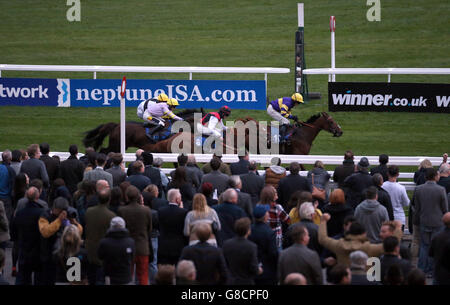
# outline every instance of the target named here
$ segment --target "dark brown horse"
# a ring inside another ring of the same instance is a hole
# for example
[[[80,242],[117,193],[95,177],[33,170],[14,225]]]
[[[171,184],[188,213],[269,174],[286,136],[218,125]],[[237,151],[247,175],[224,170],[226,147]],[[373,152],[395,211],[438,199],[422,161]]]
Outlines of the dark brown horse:
[[[136,147],[157,153],[171,152],[168,149],[174,139],[182,134],[181,132],[170,136],[170,138],[160,141],[155,144],[151,143],[147,136],[143,123],[137,122],[127,122],[125,127],[126,133],[126,149],[130,147]],[[109,135],[109,143],[108,147],[99,149],[101,152],[106,154],[110,152],[120,152],[120,124],[111,122],[110,123],[102,124],[91,130],[86,132],[83,141],[85,147],[92,146],[96,151],[101,147],[104,140]],[[203,109],[198,110],[194,109],[187,109],[177,114],[190,124],[191,130],[193,130],[194,118],[194,113],[199,113],[204,114]],[[166,121],[166,126],[169,124]]]

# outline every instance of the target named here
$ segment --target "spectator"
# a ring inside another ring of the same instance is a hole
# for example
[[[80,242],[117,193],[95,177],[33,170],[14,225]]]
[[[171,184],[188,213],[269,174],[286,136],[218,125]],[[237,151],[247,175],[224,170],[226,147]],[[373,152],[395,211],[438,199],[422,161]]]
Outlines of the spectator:
[[[203,175],[203,171],[199,168],[196,162],[195,156],[193,155],[188,155],[188,158],[186,166],[187,167],[187,171],[189,174],[197,177],[197,180],[199,184],[202,180]],[[200,186],[198,186],[193,185],[197,188]],[[192,180],[195,181],[194,177]]]
[[[247,217],[236,220],[235,227],[236,236],[224,242],[223,249],[224,256],[231,275],[230,284],[233,285],[254,285],[255,283],[254,278],[258,275],[262,274],[263,270],[258,264],[257,253],[257,245],[247,239],[251,232],[251,220]]]
[[[277,192],[273,186],[269,185],[264,187],[261,193],[261,198],[260,203],[264,204],[269,206],[269,217],[268,224],[276,234],[277,246],[280,251],[282,247],[282,235],[283,237],[282,223],[284,223],[287,227],[290,223],[290,219],[288,214],[286,213],[281,205],[276,203],[278,197]]]
[[[212,233],[210,238],[207,242],[214,246],[217,246],[217,241],[215,235],[221,228],[220,221],[217,214],[215,210],[210,208],[207,204],[205,196],[202,194],[195,194],[193,202],[193,209],[187,213],[184,223],[184,235],[189,237],[189,246],[198,243],[199,241],[195,231],[196,225],[201,222],[207,223],[212,227]]]
[[[21,167],[20,172],[27,174],[30,180],[36,179],[40,179],[43,183],[44,190],[49,187],[49,179],[47,171],[44,163],[39,159],[41,155],[40,149],[38,144],[32,144],[27,148],[27,153],[30,159],[23,161]]]
[[[387,221],[382,224],[380,231],[380,240],[382,241],[388,237],[390,236],[394,236],[394,233],[396,229],[401,230],[401,224],[400,222],[392,221]],[[400,244],[400,257],[407,260],[411,260],[410,247],[406,240],[405,242],[401,241]]]
[[[370,173],[373,176],[377,173],[381,174],[383,181],[387,181],[388,179],[388,171],[387,164],[389,161],[389,156],[385,154],[381,154],[380,156],[379,154],[379,165],[371,168]]]
[[[158,263],[165,264],[171,264],[173,265],[177,263],[184,246],[188,244],[188,240],[184,234],[184,224],[187,212],[187,210],[183,208],[183,204],[181,194],[178,189],[172,189],[168,191],[168,198],[169,202],[168,206],[160,208],[158,211],[159,215],[159,222],[160,236],[158,239]]]
[[[104,190],[110,190],[110,186],[108,182],[106,180],[100,179],[95,182],[95,193],[90,199],[87,203],[87,206],[90,207],[97,205],[99,201],[98,196],[98,194]]]
[[[375,173],[372,177],[373,183],[376,187],[378,191],[377,193],[378,195],[378,199],[377,199],[380,204],[385,207],[388,213],[389,219],[390,220],[394,220],[394,214],[391,199],[389,194],[382,186],[384,182],[382,175],[379,173]]]
[[[32,285],[30,284],[38,285],[42,284],[42,267],[40,261],[40,234],[38,225],[38,221],[43,209],[37,202],[39,195],[39,190],[35,187],[31,187],[27,190],[26,195],[28,201],[25,207],[17,212],[12,222],[11,236],[13,241],[18,243],[18,265],[19,267],[16,279],[16,285]]]
[[[425,183],[426,181],[425,172],[427,168],[432,168],[432,164],[430,160],[426,159],[425,159],[421,161],[417,171],[414,174],[414,175],[413,179],[417,186]]]
[[[15,213],[18,203],[18,201],[24,197],[25,197],[25,193],[28,187],[29,183],[29,179],[27,175],[23,173],[20,173],[16,175],[16,176],[12,193],[12,205],[14,213],[13,214]]]
[[[5,150],[2,154],[2,164],[0,164],[0,201],[3,201],[5,207],[5,211],[9,222],[10,221],[13,213],[12,193],[13,191],[15,178],[16,174],[13,168],[10,167],[11,157],[11,151]]]
[[[371,244],[367,239],[365,229],[360,223],[356,222],[351,223],[349,230],[344,233],[344,237],[337,240],[327,236],[327,222],[330,218],[329,214],[325,213],[321,219],[321,223],[319,226],[319,243],[324,247],[336,254],[338,264],[343,264],[350,267],[350,261],[349,254],[354,251],[359,250],[363,251],[370,257],[379,257],[384,251],[382,244]],[[400,239],[402,235],[402,230],[396,229],[394,236]]]
[[[100,260],[98,257],[98,248],[101,240],[105,235],[110,225],[111,219],[117,216],[107,208],[110,201],[110,189],[105,189],[98,194],[99,204],[87,209],[85,217],[85,243],[88,255],[89,266],[88,267],[88,279],[90,285],[98,285],[104,283],[104,274]]]
[[[329,279],[328,279],[331,284],[336,285],[351,285],[352,275],[350,270],[347,266],[338,264],[339,265],[336,265],[331,269]]]
[[[288,286],[293,285],[307,285],[307,282],[305,277],[300,273],[291,273],[287,275],[283,282],[285,286],[286,285]]]
[[[13,150],[12,153],[12,157],[10,165],[13,170],[15,171],[16,175],[20,173],[21,162],[21,158],[22,154],[20,150]]]
[[[144,204],[148,206],[153,210],[159,210],[161,207],[169,205],[167,200],[162,198],[158,198],[159,192],[158,188],[155,184],[151,184],[146,187],[142,193],[144,200]]]
[[[286,169],[282,167],[281,166],[281,159],[277,157],[273,157],[271,160],[271,166],[265,170],[264,178],[265,182],[265,185],[270,185],[277,189],[279,183],[282,178],[286,177]]]
[[[342,233],[343,223],[344,225],[344,219],[348,216],[353,215],[353,210],[350,206],[346,204],[344,191],[340,187],[331,192],[329,199],[329,203],[323,207],[323,212],[330,214],[331,218],[327,226],[329,236],[334,236],[338,234]]]
[[[134,162],[131,162],[127,170],[127,176],[130,176],[134,174],[134,170],[133,165],[135,161],[141,161],[142,163],[143,159],[143,155],[144,151],[143,149],[137,149],[135,155],[136,158]]]
[[[88,156],[94,154],[92,155],[96,156],[96,153],[94,148],[92,147],[86,147],[85,152],[86,153],[82,156],[81,156],[79,160],[83,163],[83,167],[86,168],[88,165],[96,167],[95,166],[95,156],[93,159],[94,163],[92,164],[90,164],[90,160],[89,160]],[[93,168],[89,169],[92,170],[92,169]]]
[[[258,262],[262,263],[263,273],[255,277],[255,284],[260,285],[276,285],[277,281],[277,271],[278,249],[276,243],[276,234],[267,223],[269,218],[268,209],[269,211],[269,205],[257,205],[253,211],[255,222],[251,227],[251,233],[248,239],[256,244],[258,248]]]
[[[183,168],[186,173],[186,175],[185,179],[189,184],[191,187],[195,187],[197,190],[200,186],[200,181],[198,180],[198,176],[195,172],[194,174],[194,169],[189,167],[188,169],[187,164],[188,158],[185,154],[180,154],[177,158],[178,163],[177,165],[177,169],[179,168]],[[170,172],[170,175],[173,179],[176,173],[176,170]]]
[[[307,191],[295,191],[291,196],[288,206],[293,208],[289,211],[289,216],[291,220],[290,223],[292,224],[296,223],[300,221],[300,218],[299,213],[301,205],[305,202],[313,202],[313,200],[312,193]],[[317,208],[318,203],[316,200],[314,203],[315,209],[315,213],[313,217],[313,221],[316,225],[320,224],[320,218],[322,214],[321,210]]]
[[[358,250],[350,253],[350,259],[351,265],[350,264],[351,277],[351,281],[350,285],[376,285],[377,283],[373,281],[369,281],[367,278],[367,262],[368,258],[367,254],[362,251]]]
[[[427,181],[423,184],[416,187],[413,197],[414,206],[415,210],[414,215],[414,224],[419,226],[420,238],[419,256],[418,267],[428,275],[432,275],[433,263],[433,259],[429,255],[429,249],[432,238],[442,229],[442,217],[448,210],[448,205],[446,193],[444,188],[436,183],[439,179],[439,173],[433,168],[427,168],[425,172]]]
[[[368,159],[366,157],[362,157],[357,165],[357,171],[349,176],[344,180],[344,184],[346,196],[346,201],[354,210],[358,204],[363,201],[364,197],[364,190],[370,186],[373,186],[372,177],[370,176],[368,171],[369,163]]]
[[[234,175],[238,175],[247,174],[249,171],[249,156],[247,151],[245,151],[244,154],[240,155],[239,153],[238,157],[239,161],[234,163],[231,163],[230,166],[231,174]]]
[[[296,272],[304,275],[309,285],[323,285],[323,280],[321,266],[319,257],[317,253],[307,248],[309,241],[309,236],[308,231],[303,225],[296,225],[291,234],[294,244],[280,253],[278,263],[278,278],[281,282],[288,274]]]
[[[450,164],[446,163],[443,163],[439,168],[440,180],[436,183],[442,186],[446,189],[446,194],[450,193]]]
[[[432,255],[437,258],[436,259],[436,264],[442,267],[434,276],[435,278],[435,284],[436,282],[442,285],[449,285],[450,283],[450,241],[447,240],[441,247],[442,247],[442,251],[439,259],[437,255],[433,249]]]
[[[201,192],[205,197],[207,201],[208,206],[212,207],[218,203],[217,199],[213,199],[212,197],[213,193],[213,188],[212,184],[208,182],[204,182],[201,186]]]
[[[207,242],[210,238],[211,232],[211,226],[204,222],[197,224],[196,233],[199,239],[199,243],[184,247],[180,256],[180,261],[185,260],[189,260],[193,261],[197,272],[197,280],[200,285],[223,285],[227,283],[229,275],[223,254],[222,249],[213,246]]]
[[[229,187],[235,189],[238,195],[238,206],[240,206],[246,213],[248,218],[249,217],[253,222],[253,206],[252,204],[250,195],[241,191],[242,186],[242,182],[240,177],[236,175],[234,175],[230,177],[229,182]]]
[[[155,285],[175,285],[175,269],[174,265],[173,265],[164,264],[159,266],[158,271],[155,277]]]
[[[161,167],[163,163],[163,160],[160,158],[155,158],[153,161],[153,165],[156,169],[160,171],[160,173],[161,181],[164,191],[167,186],[169,182],[169,180],[165,174],[161,171]],[[163,192],[161,197],[165,196]]]
[[[33,187],[37,188],[39,192],[39,193],[40,198],[43,190],[43,184],[41,180],[39,179],[34,179],[29,183],[29,187]],[[17,202],[15,213],[15,214],[26,206],[29,201],[28,197],[26,196],[22,198]],[[43,208],[47,209],[48,207],[48,203],[43,200],[39,198],[38,198],[36,202],[39,205]]]
[[[290,198],[293,193],[298,190],[309,191],[307,192],[312,192],[312,187],[306,178],[299,175],[300,165],[296,162],[292,162],[289,168],[291,174],[285,177],[280,180],[278,186],[277,191],[279,195],[278,202],[284,209],[286,209]]]
[[[50,193],[48,202],[51,207],[53,205],[53,201],[58,197],[64,197],[69,203],[69,205],[72,205],[72,196],[70,191],[66,186],[64,180],[61,178],[56,178],[53,182]]]
[[[126,181],[130,182],[130,184],[134,186],[141,192],[143,191],[145,187],[152,183],[150,179],[146,176],[144,174],[145,169],[142,161],[135,161],[132,166],[133,170],[132,171],[133,174],[127,177]]]
[[[57,267],[53,259],[53,251],[59,247],[58,243],[65,227],[71,224],[76,226],[81,236],[83,228],[76,220],[76,214],[68,213],[69,203],[64,197],[59,197],[55,199],[52,209],[49,209],[42,212],[39,219],[39,229],[41,236],[41,246],[40,257],[43,270],[43,283],[46,285],[55,285]]]
[[[57,160],[49,156],[50,148],[49,144],[47,143],[41,143],[40,145],[40,149],[41,153],[40,160],[44,162],[47,172],[49,179],[49,184],[50,188],[53,185],[53,181],[57,178],[59,177],[59,172],[60,162]]]
[[[232,174],[229,165],[221,161],[222,156],[220,155],[214,154],[212,159],[216,159],[218,160],[220,164],[218,170],[222,173],[228,176],[231,176]],[[208,174],[212,172],[213,171],[211,162],[207,163],[202,167],[202,170],[204,174]]]
[[[119,188],[121,187],[116,186],[111,189],[111,197],[110,202],[108,207],[111,211],[117,215],[117,214],[119,207],[124,206],[125,204],[122,200],[122,190]]]
[[[383,222],[388,221],[389,217],[386,208],[377,201],[378,197],[377,193],[377,189],[374,185],[366,189],[366,199],[358,205],[355,211],[355,216],[356,220],[364,226],[366,233],[368,238],[371,243],[376,243],[380,242],[380,230]]]
[[[3,248],[0,248],[0,286],[10,285],[9,284],[9,283],[3,276],[3,271],[5,264],[6,259],[5,254],[5,252]]]
[[[344,183],[345,179],[349,176],[353,174],[355,171],[354,155],[352,151],[348,150],[344,155],[344,159],[343,164],[336,167],[333,174],[333,182],[338,183],[338,187],[344,190],[345,194],[347,191],[347,189]]]
[[[152,225],[152,217],[150,209],[142,204],[142,197],[138,189],[133,186],[127,187],[126,195],[129,201],[127,205],[119,208],[118,212],[118,216],[121,216],[125,220],[127,229],[129,230],[130,236],[135,240],[136,253],[134,262],[136,269],[137,276],[140,285],[148,285],[148,281],[149,277],[148,272],[148,268],[150,251],[149,244]],[[142,163],[141,161],[137,161],[135,163]]]
[[[405,222],[405,218],[404,207],[407,207],[409,205],[410,201],[407,195],[405,187],[399,183],[397,181],[399,174],[399,169],[397,165],[392,165],[388,167],[388,172],[389,180],[383,183],[382,188],[386,190],[389,193],[393,209],[394,215],[394,220],[398,220],[403,224],[402,231],[404,228]]]
[[[80,220],[81,225],[84,227],[85,225],[85,215],[88,208],[88,204],[96,194],[96,186],[94,181],[82,180],[78,186],[78,190],[74,194],[73,201],[74,205],[77,210]]]
[[[227,189],[223,194],[223,198],[224,202],[213,207],[218,215],[221,225],[221,229],[216,237],[219,247],[227,240],[235,236],[234,227],[235,221],[241,218],[246,217],[246,215],[243,209],[237,205],[238,199],[237,192],[233,189]]]
[[[201,184],[208,182],[212,184],[214,191],[217,195],[218,196],[227,188],[229,176],[220,172],[219,171],[219,170],[221,163],[220,159],[218,158],[213,157],[210,162],[211,172],[204,175],[202,179]]]
[[[144,176],[146,176],[151,180],[152,184],[156,185],[158,189],[158,195],[162,195],[164,191],[164,190],[161,177],[161,172],[159,168],[153,167],[153,154],[145,150],[142,154],[144,165],[145,165]],[[161,196],[156,196],[159,197],[163,197]]]
[[[446,212],[442,218],[442,221],[445,227],[442,231],[437,234],[432,238],[429,252],[429,256],[433,258],[434,264],[434,272],[433,274],[434,278],[434,282],[439,285],[450,284],[450,268],[446,268],[442,263],[444,260],[444,250],[446,243],[450,242],[450,212]]]
[[[397,285],[403,285],[404,283],[405,278],[403,274],[402,270],[400,266],[396,264],[390,266],[386,273],[385,277],[383,278],[384,284],[384,285],[388,285],[392,286]]]
[[[195,285],[197,284],[196,279],[196,269],[194,263],[190,260],[182,260],[177,263],[176,270],[176,285]]]
[[[122,197],[122,201],[126,204],[128,203],[128,200],[126,196],[126,192],[127,188],[131,185],[130,182],[126,181],[122,182],[119,186],[121,188],[123,199]]]
[[[393,236],[385,238],[383,242],[384,254],[380,259],[381,265],[381,279],[384,285],[388,284],[389,279],[386,278],[388,271],[392,265],[396,265],[400,267],[403,279],[407,278],[409,272],[411,271],[412,267],[409,261],[399,258],[400,252],[400,246],[398,238]]]
[[[88,261],[87,256],[86,249],[82,247],[81,232],[78,230],[79,226],[70,224],[65,227],[59,240],[60,247],[56,251],[53,260],[56,267],[56,283],[67,283],[79,285],[86,285],[88,281],[87,276]],[[72,265],[67,264],[72,257],[76,258],[81,262],[80,279],[78,282],[76,279],[70,281],[67,274]]]
[[[103,168],[106,162],[106,155],[101,153],[98,153],[96,159],[96,167],[94,168],[90,171],[85,171],[84,175],[83,180],[88,180],[92,181],[105,180],[108,182],[110,188],[114,187],[113,186],[113,180],[112,175],[104,170]]]
[[[9,227],[9,223],[8,219],[6,215],[5,209],[3,201],[0,200],[0,249],[1,249],[5,250],[7,245],[10,240]],[[0,265],[0,270],[1,268],[1,263]]]
[[[192,202],[195,192],[194,187],[193,189],[192,183],[188,182],[186,176],[186,167],[184,166],[182,167],[178,167],[175,172],[173,179],[168,185],[168,189],[179,189],[182,197],[183,207],[189,211],[192,209]]]
[[[111,219],[110,226],[104,238],[101,239],[98,250],[98,256],[102,263],[105,276],[110,278],[110,285],[124,285],[132,283],[132,267],[134,264],[135,254],[136,252],[134,239],[130,237],[129,231],[126,228],[126,224],[123,218],[119,217],[115,217]]]
[[[109,173],[112,175],[113,183],[112,187],[115,187],[120,185],[127,177],[124,166],[123,161],[123,157],[121,153],[113,153],[112,157],[111,158],[112,162],[112,166],[105,171]]]
[[[412,270],[411,270],[408,275],[407,277],[406,284],[410,286],[425,286],[426,284],[426,276],[424,272],[421,270],[416,268]]]
[[[248,173],[244,174],[240,176],[242,182],[242,186],[241,191],[250,195],[253,207],[259,202],[259,197],[262,190],[264,186],[264,178],[257,174],[257,165],[255,161],[250,161],[248,167],[249,169]]]
[[[78,149],[77,145],[73,144],[69,148],[70,155],[68,159],[62,162],[61,162],[59,170],[60,170],[59,176],[65,181],[66,185],[70,191],[72,195],[74,194],[77,189],[77,184],[83,180],[84,166],[83,162],[77,159]]]
[[[323,162],[319,161],[316,161],[312,170],[308,171],[307,175],[308,183],[315,186],[320,189],[325,190],[327,189],[328,184],[330,177],[331,177],[329,173],[325,170]],[[321,209],[328,200],[328,196],[326,192],[325,194],[326,196],[324,201],[320,198],[314,198],[318,200],[319,204],[319,209]],[[314,183],[311,182],[314,181]]]

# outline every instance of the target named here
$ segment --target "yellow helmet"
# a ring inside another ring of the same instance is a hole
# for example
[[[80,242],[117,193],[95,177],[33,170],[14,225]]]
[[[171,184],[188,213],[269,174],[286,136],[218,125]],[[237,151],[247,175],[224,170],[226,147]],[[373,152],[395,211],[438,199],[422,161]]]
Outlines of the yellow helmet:
[[[161,102],[166,102],[170,99],[169,98],[166,94],[162,93],[163,94],[158,95],[157,100]]]
[[[294,93],[291,98],[293,100],[299,103],[304,103],[303,98],[303,96],[299,93]]]
[[[167,102],[167,105],[175,107],[179,105],[178,101],[174,98],[170,98]]]

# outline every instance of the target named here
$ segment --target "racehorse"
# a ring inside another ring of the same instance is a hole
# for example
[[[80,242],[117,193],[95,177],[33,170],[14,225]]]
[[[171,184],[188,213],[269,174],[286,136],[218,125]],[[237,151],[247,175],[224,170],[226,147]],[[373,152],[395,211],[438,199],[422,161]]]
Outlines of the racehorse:
[[[158,142],[155,144],[148,139],[143,123],[137,122],[127,122],[125,127],[126,131],[125,139],[126,137],[126,149],[129,147],[137,147],[147,151],[158,153],[170,152],[168,148],[174,139],[173,138],[180,136],[181,132],[170,136],[169,138]],[[111,123],[102,124],[93,129],[86,132],[83,141],[85,147],[91,146],[97,151],[101,146],[105,138],[109,135],[109,143],[108,147],[100,149],[100,153],[120,152],[120,123],[109,122]],[[190,124],[191,130],[193,130],[194,120],[194,113],[202,113],[204,115],[203,107],[199,110],[195,109],[187,109],[177,114]],[[170,123],[166,119],[166,128]]]

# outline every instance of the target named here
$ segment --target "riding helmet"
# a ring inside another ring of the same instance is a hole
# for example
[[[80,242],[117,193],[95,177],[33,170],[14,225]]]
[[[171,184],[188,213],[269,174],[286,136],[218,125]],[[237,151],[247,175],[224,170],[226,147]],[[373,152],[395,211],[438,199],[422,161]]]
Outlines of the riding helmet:
[[[178,106],[179,105],[178,101],[174,98],[170,98],[167,102],[167,105],[174,107]]]
[[[304,103],[303,98],[303,96],[299,93],[294,93],[291,98],[293,100],[299,103]]]
[[[219,110],[219,114],[222,118],[223,117],[226,115],[230,115],[231,113],[231,109],[227,106],[222,106]]]
[[[170,99],[169,98],[166,94],[162,93],[163,94],[158,95],[157,100],[160,102],[166,102]]]

